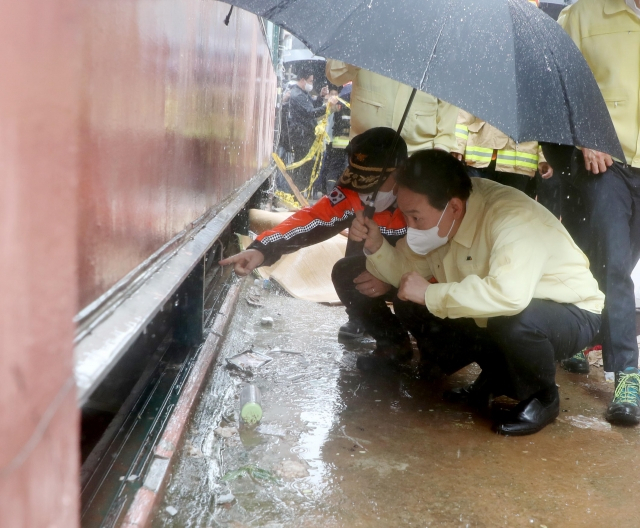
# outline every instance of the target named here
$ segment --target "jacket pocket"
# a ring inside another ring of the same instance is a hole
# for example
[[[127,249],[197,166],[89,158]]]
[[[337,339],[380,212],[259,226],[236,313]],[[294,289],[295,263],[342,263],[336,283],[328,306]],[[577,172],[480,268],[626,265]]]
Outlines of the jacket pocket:
[[[602,94],[607,106],[612,106],[616,108],[627,103],[627,99],[626,94],[613,90],[603,89]]]
[[[477,133],[484,127],[485,123],[485,121],[480,120],[476,120],[467,127],[470,132]]]
[[[406,131],[403,135],[407,141],[407,145],[417,146],[424,149],[436,135],[437,131],[436,121],[437,113],[437,103],[431,104],[422,102],[416,107],[411,109],[409,122]]]
[[[357,96],[356,99],[360,102],[371,106],[376,108],[382,108],[384,105],[380,102],[368,98]]]
[[[360,92],[352,96],[351,102],[352,106],[351,113],[351,130],[354,135],[360,134],[372,128],[380,126],[390,126],[387,122],[385,107],[381,97],[377,97],[377,94],[362,89]]]

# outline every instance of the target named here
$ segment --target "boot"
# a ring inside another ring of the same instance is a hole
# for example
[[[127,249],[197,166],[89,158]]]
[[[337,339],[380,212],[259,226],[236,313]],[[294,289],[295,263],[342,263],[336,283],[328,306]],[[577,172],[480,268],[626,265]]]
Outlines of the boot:
[[[626,425],[637,425],[640,421],[640,375],[637,368],[630,367],[616,374],[616,387],[613,400],[606,412],[606,418],[611,424]]]

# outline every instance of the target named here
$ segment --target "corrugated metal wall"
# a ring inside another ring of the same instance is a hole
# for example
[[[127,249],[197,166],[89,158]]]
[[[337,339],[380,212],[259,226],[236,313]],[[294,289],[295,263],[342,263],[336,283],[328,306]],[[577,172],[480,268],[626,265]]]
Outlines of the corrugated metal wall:
[[[272,144],[276,80],[268,48],[257,17],[236,9],[227,28],[223,22],[230,6],[213,0],[85,0],[82,4],[82,60],[80,200],[79,225],[79,307],[92,302],[184,228],[222,200],[269,162]]]

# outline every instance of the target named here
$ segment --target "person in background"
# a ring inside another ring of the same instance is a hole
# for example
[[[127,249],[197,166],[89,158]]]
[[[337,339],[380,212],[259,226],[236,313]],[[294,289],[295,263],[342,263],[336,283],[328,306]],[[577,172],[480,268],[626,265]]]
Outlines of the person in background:
[[[538,170],[542,179],[547,179],[553,177],[553,169],[546,161],[537,142],[527,142],[517,143],[495,127],[463,110],[460,110],[456,127],[457,146],[454,152],[459,154],[458,159],[462,159],[473,170],[469,173],[473,176],[480,176],[517,189],[523,191],[531,197],[535,197],[534,176]]]
[[[525,435],[537,432],[553,421],[559,414],[559,395],[555,380],[555,361],[574,354],[589,344],[598,331],[604,297],[589,269],[589,261],[576,245],[560,222],[546,208],[515,189],[481,178],[470,178],[463,163],[442,152],[432,150],[415,153],[396,173],[398,206],[407,221],[407,235],[393,247],[385,241],[377,225],[359,213],[351,227],[350,236],[365,241],[368,271],[377,278],[398,288],[394,309],[397,317],[416,339],[422,362],[434,362],[448,375],[475,361],[483,371],[472,385],[445,393],[448,399],[487,407],[495,396],[506,395],[520,401],[516,407],[495,423],[496,432],[506,435]]]
[[[317,183],[314,189],[322,194],[326,194],[335,187],[338,179],[348,165],[348,156],[346,152],[346,148],[349,142],[350,122],[350,109],[345,105],[339,102],[335,106],[335,110],[329,117],[327,130],[330,140],[327,145]],[[339,94],[336,86],[335,91],[330,88],[329,94],[338,96],[342,100],[349,103],[351,90],[351,84],[341,88]]]
[[[352,81],[351,98],[351,125],[350,134],[351,138],[375,127],[389,127],[397,130],[412,91],[411,87],[370,71],[359,68],[340,61],[329,59],[326,66],[326,75],[330,82],[342,85]],[[409,154],[421,150],[434,148],[450,152],[456,148],[455,126],[458,113],[458,108],[419,90],[414,100],[402,131],[402,137],[406,143]]]
[[[334,97],[329,99],[325,102],[324,97],[328,92],[328,87],[323,87],[320,96],[314,100],[309,94],[313,89],[314,77],[312,71],[302,69],[296,84],[292,86],[288,103],[287,121],[288,127],[288,142],[293,152],[295,162],[300,160],[307,155],[316,137],[315,132],[318,118],[325,113],[327,104],[334,105],[338,100]],[[309,184],[311,174],[314,163],[310,161],[298,168],[291,171],[291,178],[300,190],[305,189]]]
[[[221,261],[221,265],[233,264],[236,275],[245,276],[258,267],[271,265],[284,255],[331,238],[350,226],[357,211],[363,211],[365,202],[381,176],[384,160],[391,149],[396,134],[391,128],[377,127],[353,138],[347,148],[349,164],[342,174],[336,187],[313,206],[302,209],[274,228],[260,234],[247,250]],[[357,365],[362,370],[385,367],[412,359],[412,350],[407,333],[385,303],[393,296],[394,289],[365,270],[365,255],[340,259],[333,267],[332,278],[337,293],[345,307],[350,320],[339,328],[339,337],[350,339],[361,337],[365,331],[377,340],[375,355],[359,358]],[[388,177],[377,195],[373,220],[380,228],[386,241],[392,246],[406,234],[406,224],[403,215],[396,207],[394,188],[395,181],[391,173],[407,156],[406,144],[400,139],[387,170]]]
[[[608,154],[585,148],[581,149],[581,162],[578,166],[575,181],[586,207],[590,241],[588,252],[594,274],[606,296],[601,333],[602,346],[605,371],[615,372],[615,390],[613,400],[608,407],[606,417],[610,423],[637,425],[640,421],[640,374],[638,370],[638,347],[636,337],[634,286],[630,275],[640,257],[640,0],[581,0],[561,14],[559,21],[584,56],[591,69],[604,97],[624,153],[625,159],[615,160]],[[583,354],[572,359],[571,365],[588,360]]]
[[[285,164],[289,164],[293,162],[292,149],[290,142],[289,126],[289,122],[287,118],[289,111],[289,102],[291,94],[291,86],[296,83],[294,82],[290,84],[286,82],[281,89],[283,90],[279,109],[280,115],[280,134],[278,140],[277,155],[283,160]],[[284,180],[281,175],[278,175],[278,181],[282,180],[284,183]],[[283,185],[278,185],[278,187],[282,187]]]

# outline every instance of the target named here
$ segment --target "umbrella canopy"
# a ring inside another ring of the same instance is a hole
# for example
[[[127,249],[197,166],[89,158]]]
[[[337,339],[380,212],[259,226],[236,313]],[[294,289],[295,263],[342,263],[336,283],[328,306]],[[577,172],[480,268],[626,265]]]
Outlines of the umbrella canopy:
[[[291,50],[285,50],[283,53],[283,62],[285,63],[301,61],[325,61],[326,58],[315,55],[310,51],[306,49],[293,49]]]
[[[544,142],[582,146],[606,152],[623,161],[624,156],[604,100],[593,76],[580,51],[557,23],[526,0],[322,0],[232,0],[232,4],[259,15],[288,30],[302,41],[317,55],[341,60],[386,76],[426,92],[457,106],[490,123],[518,142],[534,140]]]

